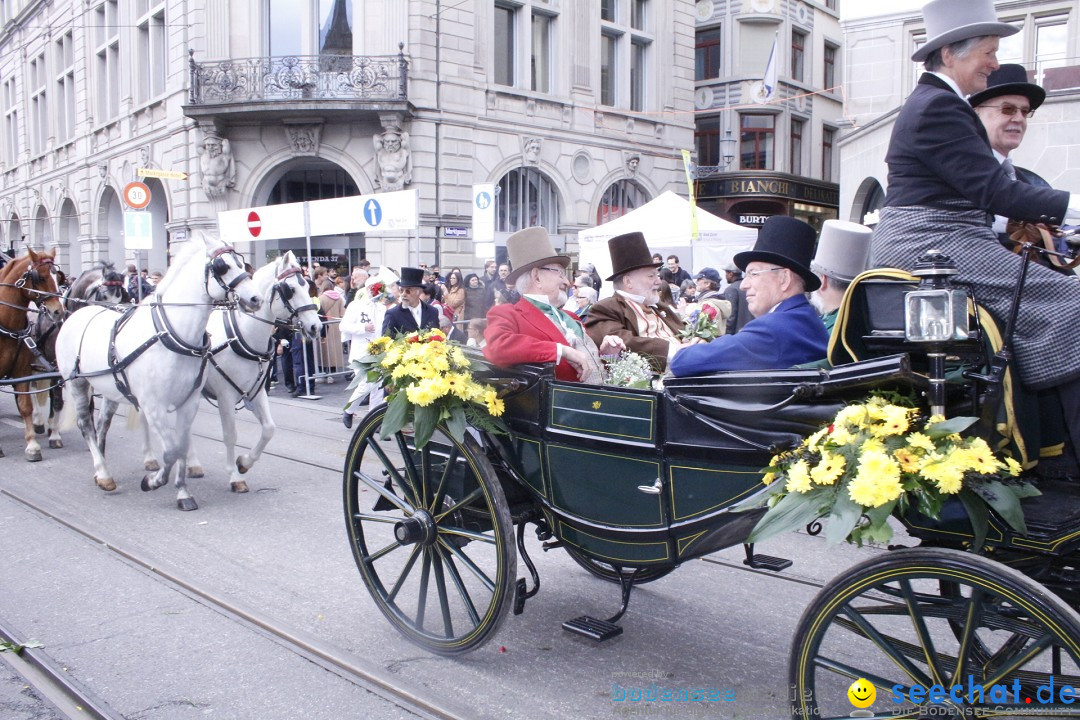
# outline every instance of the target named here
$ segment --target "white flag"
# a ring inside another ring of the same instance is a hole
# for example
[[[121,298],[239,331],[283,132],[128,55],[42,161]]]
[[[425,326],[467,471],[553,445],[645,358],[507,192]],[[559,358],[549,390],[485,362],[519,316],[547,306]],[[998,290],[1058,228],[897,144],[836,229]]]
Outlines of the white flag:
[[[765,100],[771,99],[777,84],[777,75],[776,62],[778,35],[776,34],[765,71],[763,81],[763,86],[765,93]]]

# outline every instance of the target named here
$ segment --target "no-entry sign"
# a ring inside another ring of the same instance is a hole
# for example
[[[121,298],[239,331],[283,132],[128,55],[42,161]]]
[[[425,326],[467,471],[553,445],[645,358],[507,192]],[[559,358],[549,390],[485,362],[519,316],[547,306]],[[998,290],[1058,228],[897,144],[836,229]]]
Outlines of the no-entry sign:
[[[262,231],[262,222],[258,213],[253,210],[249,212],[247,219],[247,225],[250,235],[254,238],[258,238]]]

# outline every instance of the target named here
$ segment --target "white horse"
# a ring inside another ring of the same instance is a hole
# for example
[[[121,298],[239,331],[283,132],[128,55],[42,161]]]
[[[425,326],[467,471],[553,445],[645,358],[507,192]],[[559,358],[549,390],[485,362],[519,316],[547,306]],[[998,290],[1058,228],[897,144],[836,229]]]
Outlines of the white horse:
[[[273,263],[269,263],[254,273],[253,281],[264,304],[253,314],[238,312],[233,308],[217,308],[210,316],[207,328],[212,346],[206,380],[201,394],[209,400],[217,403],[226,451],[226,467],[233,492],[246,493],[249,487],[241,476],[249,471],[275,433],[276,427],[270,412],[266,381],[275,358],[271,336],[277,328],[298,325],[306,337],[315,338],[322,324],[317,309],[308,294],[308,287],[300,266],[291,251]],[[261,432],[259,440],[249,453],[236,456],[236,412],[245,405],[254,413],[260,424]],[[193,445],[189,445],[187,460],[188,477],[201,477],[203,472]],[[143,441],[147,465],[155,462],[147,436]]]
[[[176,480],[178,508],[185,511],[198,508],[186,487],[186,457],[192,425],[205,376],[209,343],[205,331],[212,304],[235,294],[243,307],[257,309],[262,301],[238,254],[218,239],[197,231],[156,288],[154,295],[123,313],[103,307],[88,307],[78,310],[63,324],[57,340],[57,366],[76,405],[78,425],[94,459],[94,480],[102,490],[113,491],[117,487],[106,466],[104,456],[104,432],[99,436],[92,415],[92,394],[97,391],[104,400],[103,417],[110,417],[119,403],[127,402],[139,409],[163,449],[164,465],[151,475],[144,476],[141,486],[144,491],[158,488],[167,483],[174,467],[179,465]]]

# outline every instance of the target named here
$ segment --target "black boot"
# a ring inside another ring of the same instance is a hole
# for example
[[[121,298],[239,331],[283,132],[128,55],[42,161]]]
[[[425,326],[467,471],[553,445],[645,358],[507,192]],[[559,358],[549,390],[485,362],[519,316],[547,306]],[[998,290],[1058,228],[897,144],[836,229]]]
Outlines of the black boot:
[[[348,411],[345,411],[342,416],[342,420],[343,424],[346,429],[351,429],[353,425],[354,417],[352,413]]]

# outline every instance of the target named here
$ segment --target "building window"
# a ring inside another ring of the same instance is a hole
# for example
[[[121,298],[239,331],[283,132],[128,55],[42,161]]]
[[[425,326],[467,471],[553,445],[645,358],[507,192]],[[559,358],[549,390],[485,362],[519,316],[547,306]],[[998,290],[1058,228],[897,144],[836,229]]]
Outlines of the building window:
[[[111,121],[119,116],[120,81],[120,65],[119,28],[117,0],[106,0],[95,8],[94,13],[96,32],[95,52],[97,103],[96,107],[97,119],[101,122]]]
[[[549,15],[538,13],[532,13],[532,40],[530,66],[531,70],[531,89],[538,92],[550,93],[550,81],[551,33],[552,19]]]
[[[601,43],[600,88],[601,94],[600,101],[602,105],[614,106],[616,101],[616,85],[617,59],[616,54],[618,41],[616,37],[606,34],[601,34]]]
[[[353,51],[352,12],[353,3],[349,0],[318,0],[314,2],[298,2],[294,0],[264,0],[267,20],[267,41],[271,57],[323,56],[351,56]],[[327,69],[336,69],[337,63],[332,60]],[[148,0],[138,0],[144,3]]]
[[[76,122],[75,70],[72,32],[68,31],[56,41],[55,50],[55,66],[58,70],[56,78],[56,96],[57,136],[59,141],[66,142],[74,138]]]
[[[30,118],[29,122],[31,153],[40,155],[46,151],[49,134],[49,116],[46,90],[48,82],[45,61],[45,54],[43,53],[29,63]]]
[[[797,118],[792,118],[790,122],[790,147],[789,172],[794,175],[802,175],[803,136],[805,125],[805,121]]]
[[[516,9],[511,7],[495,5],[495,83],[507,86],[513,86],[515,78],[515,65],[514,61],[516,56],[515,29]]]
[[[521,167],[510,171],[499,181],[496,199],[496,231],[501,232],[515,232],[526,227],[541,226],[545,228],[553,235],[557,232],[559,220],[558,205],[558,198],[553,184],[537,169]]]
[[[19,116],[15,79],[10,78],[3,82],[2,92],[3,110],[3,124],[4,128],[3,147],[6,161],[12,165],[18,162],[19,154]]]
[[[804,82],[804,69],[805,49],[807,34],[797,30],[792,30],[791,41],[791,78],[798,82]]]
[[[721,124],[721,118],[717,115],[700,117],[696,123],[695,138],[697,153],[697,165],[702,166],[717,166],[721,164],[720,138]]]
[[[634,182],[627,180],[620,180],[611,185],[603,195],[598,209],[596,221],[598,225],[611,221],[647,203],[649,199],[645,192]]]
[[[1066,57],[1067,29],[1067,24],[1063,22],[1037,24],[1035,39],[1035,67],[1036,73],[1034,82],[1042,86],[1046,80],[1045,72],[1050,69],[1064,66]]]
[[[823,128],[822,141],[822,179],[828,182],[833,182],[833,152],[836,130],[831,128]]]
[[[164,93],[168,59],[167,55],[165,25],[165,2],[153,4],[148,0],[138,0],[136,4],[139,15],[137,21],[139,65],[139,101],[146,102]]]
[[[1023,58],[1024,36],[1022,23],[1014,23],[1020,32],[1010,36],[1000,38],[997,56],[999,64],[1012,63],[1023,64]]]
[[[775,116],[770,114],[741,114],[740,119],[740,155],[741,169],[774,170],[774,150]]]
[[[838,51],[838,47],[829,43],[825,43],[823,53],[823,64],[824,68],[823,81],[823,88],[827,91],[833,91],[837,90],[836,83],[836,59]]]
[[[708,80],[720,77],[722,56],[721,51],[722,32],[720,28],[697,32],[695,52],[695,80]]]
[[[650,61],[650,53],[653,37],[645,30],[652,25],[649,21],[650,3],[646,0],[623,0],[627,5],[623,8],[617,0],[602,4],[601,13],[600,72],[600,104],[610,106],[626,107],[635,111],[644,111],[648,105]],[[629,10],[629,23],[623,20],[620,8]]]

